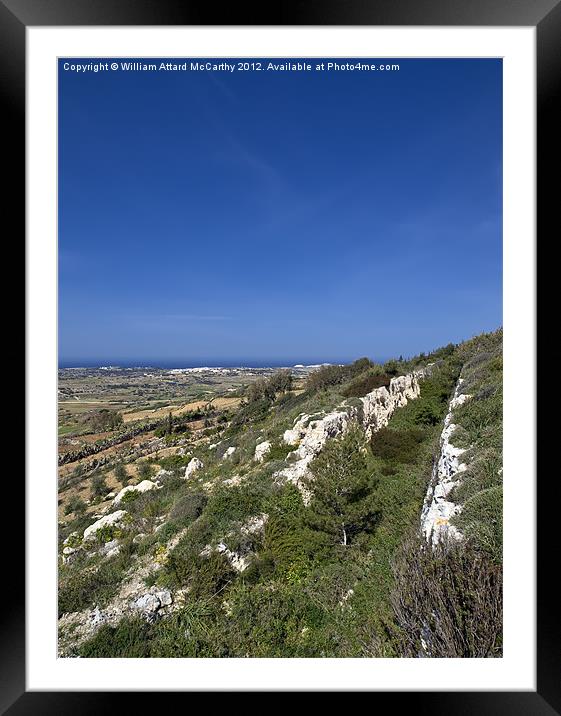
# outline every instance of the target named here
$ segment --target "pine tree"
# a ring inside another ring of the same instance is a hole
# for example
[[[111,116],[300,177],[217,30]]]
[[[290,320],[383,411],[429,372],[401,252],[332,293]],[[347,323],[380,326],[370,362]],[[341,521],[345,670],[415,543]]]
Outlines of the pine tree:
[[[328,441],[323,451],[313,462],[311,466],[312,475],[307,484],[312,493],[311,501],[306,513],[306,521],[311,528],[325,533],[331,537],[334,542],[345,546],[349,545],[359,533],[373,528],[379,513],[377,508],[375,491],[377,480],[368,468],[364,437],[358,427],[351,427],[343,437]]]

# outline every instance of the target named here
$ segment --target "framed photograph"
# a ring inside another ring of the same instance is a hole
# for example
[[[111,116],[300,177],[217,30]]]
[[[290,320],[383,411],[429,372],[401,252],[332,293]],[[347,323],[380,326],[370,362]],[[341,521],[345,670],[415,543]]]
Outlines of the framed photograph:
[[[0,6],[4,109],[15,157],[7,211],[26,226],[26,414],[25,549],[10,546],[10,597],[2,618],[2,706],[8,714],[98,712],[119,692],[159,692],[370,691],[434,713],[560,713],[558,635],[551,567],[555,500],[537,490],[536,223],[545,232],[554,188],[536,177],[557,165],[561,8],[554,0],[518,5],[415,2],[318,4],[251,13],[243,7],[221,11],[183,3],[37,2],[2,0]]]

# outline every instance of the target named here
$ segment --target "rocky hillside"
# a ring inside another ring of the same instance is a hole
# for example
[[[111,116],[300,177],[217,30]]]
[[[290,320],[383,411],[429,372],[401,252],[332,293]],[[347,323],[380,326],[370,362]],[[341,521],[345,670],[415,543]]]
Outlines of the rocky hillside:
[[[380,365],[363,358],[348,366],[318,367],[297,390],[288,373],[273,375],[251,385],[237,410],[214,415],[214,428],[178,437],[162,435],[164,454],[151,454],[141,467],[121,464],[122,486],[95,498],[86,512],[77,502],[60,524],[59,616],[59,653],[67,657],[298,657],[501,656],[502,524],[502,331],[423,355]],[[96,475],[75,479],[90,482]]]

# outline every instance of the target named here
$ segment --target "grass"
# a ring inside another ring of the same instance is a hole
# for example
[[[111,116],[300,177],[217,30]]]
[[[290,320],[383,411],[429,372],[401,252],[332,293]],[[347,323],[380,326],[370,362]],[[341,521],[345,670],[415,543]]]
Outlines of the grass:
[[[107,603],[118,591],[125,572],[131,564],[131,557],[135,550],[135,546],[130,541],[121,546],[121,551],[119,555],[86,567],[81,560],[67,567],[60,567],[59,576],[58,609],[60,618],[63,613],[76,612],[97,605],[101,607]]]
[[[472,397],[454,411],[454,422],[458,427],[453,436],[453,443],[467,450],[464,459],[467,469],[463,475],[461,484],[452,491],[451,499],[462,505],[462,511],[454,520],[454,524],[496,563],[502,563],[502,504],[503,496],[502,473],[502,422],[503,403],[502,380],[502,332],[498,331],[493,334],[482,336],[472,340],[464,347],[465,363],[462,373],[463,378],[462,391]]]

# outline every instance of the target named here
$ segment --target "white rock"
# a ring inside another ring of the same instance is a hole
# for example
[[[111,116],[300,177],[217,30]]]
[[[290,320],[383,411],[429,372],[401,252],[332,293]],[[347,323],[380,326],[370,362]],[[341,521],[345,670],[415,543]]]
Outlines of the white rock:
[[[299,446],[288,457],[294,459],[290,465],[275,474],[275,478],[292,482],[299,488],[306,503],[310,500],[310,494],[304,483],[304,478],[309,477],[309,466],[312,461],[322,450],[327,440],[345,434],[351,422],[359,419],[358,408],[344,404],[337,409],[325,415],[302,415],[297,418],[292,429],[284,432],[283,439],[287,444]],[[431,364],[425,368],[407,375],[392,378],[388,387],[378,388],[361,398],[363,410],[363,425],[368,440],[374,432],[387,425],[394,411],[420,395],[420,380],[431,373]]]
[[[94,610],[90,613],[88,621],[91,628],[96,628],[104,624],[107,620],[106,615],[100,610],[97,605]]]
[[[96,535],[98,531],[106,527],[111,527],[118,528],[124,525],[124,520],[128,513],[124,510],[117,510],[117,511],[104,516],[103,516],[84,530],[83,537],[83,542],[93,541],[96,539]]]
[[[344,607],[348,600],[354,595],[354,591],[351,587],[345,594],[339,602],[339,607]]]
[[[81,541],[81,537],[77,531],[73,531],[63,542],[63,546],[68,546],[71,542],[75,543]]]
[[[297,445],[301,439],[305,436],[306,432],[311,416],[307,414],[301,414],[296,420],[292,429],[286,430],[283,435],[284,442],[289,445]]]
[[[304,429],[304,422],[308,420],[309,415],[299,419],[293,430],[294,435],[302,435],[298,448],[288,455],[294,459],[287,467],[275,474],[275,478],[292,482],[300,488],[306,502],[310,497],[302,481],[309,473],[309,466],[312,461],[321,451],[327,439],[339,436],[347,430],[350,423],[357,413],[356,408],[351,408],[344,411],[337,411],[327,414],[323,418],[310,420]]]
[[[204,467],[204,463],[200,459],[193,457],[188,464],[185,470],[184,477],[183,479],[188,479],[196,472]]]
[[[81,547],[73,548],[75,547],[65,546],[62,551],[62,558],[63,564],[67,564],[71,562],[75,559],[77,553],[83,550]]]
[[[147,593],[136,599],[132,604],[133,608],[137,609],[145,613],[153,613],[159,610],[161,606],[160,600],[155,594]]]
[[[99,551],[102,554],[107,555],[114,550],[119,547],[119,543],[117,539],[114,539],[104,544]]]
[[[235,552],[232,551],[222,542],[217,545],[216,550],[218,552],[224,554],[229,561],[235,571],[242,572],[246,570],[249,565],[249,561],[244,557]]]
[[[461,506],[447,499],[450,492],[460,481],[460,476],[467,466],[458,460],[465,450],[454,446],[450,439],[456,427],[452,421],[454,409],[465,402],[470,396],[458,393],[463,379],[460,378],[449,406],[440,440],[440,452],[438,461],[434,464],[431,479],[425,498],[421,514],[421,530],[427,540],[434,545],[438,544],[445,536],[455,540],[462,540],[462,534],[450,521],[453,517],[461,512]]]
[[[160,482],[172,476],[173,476],[173,471],[166,470],[162,468],[156,474],[154,478],[155,483],[156,482]]]
[[[244,524],[241,528],[241,532],[246,535],[250,535],[255,534],[262,532],[266,523],[268,519],[268,514],[262,512],[262,514],[250,517]]]
[[[236,447],[234,446],[230,446],[232,447],[228,447],[223,455],[222,460],[226,459],[232,455],[233,455],[236,450]]]
[[[114,505],[119,505],[125,495],[129,493],[143,493],[154,489],[158,489],[159,486],[156,483],[149,480],[144,480],[136,485],[130,485],[125,487],[118,493],[113,502]]]
[[[389,386],[375,389],[361,399],[363,406],[363,422],[368,440],[374,432],[387,425],[395,410],[406,405],[410,401],[420,397],[420,381],[432,372],[430,365],[425,368],[406,375],[392,378]]]
[[[228,478],[224,480],[222,484],[226,486],[231,487],[237,486],[243,482],[247,479],[247,476],[234,475],[230,478]]]
[[[272,446],[270,441],[265,441],[256,445],[254,456],[254,460],[261,463],[264,461],[265,457],[270,451]]]
[[[172,596],[170,591],[166,589],[155,592],[154,595],[159,601],[162,606],[168,606],[172,604]]]

